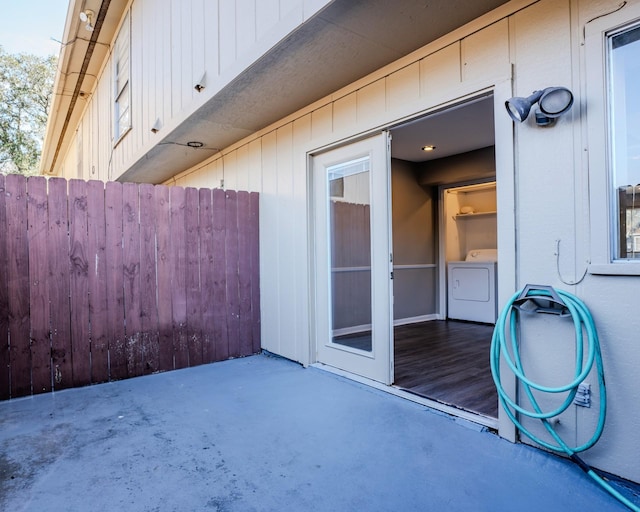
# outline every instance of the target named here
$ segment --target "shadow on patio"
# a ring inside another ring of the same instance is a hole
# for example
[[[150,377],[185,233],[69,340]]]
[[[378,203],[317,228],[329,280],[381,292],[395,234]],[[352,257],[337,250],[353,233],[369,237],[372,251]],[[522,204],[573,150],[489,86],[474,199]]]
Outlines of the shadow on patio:
[[[543,510],[584,511],[625,510],[571,463],[522,444],[513,445],[470,423],[450,419],[427,408],[314,368],[305,369],[286,360],[260,355],[176,371],[0,403],[0,509],[16,511],[146,511],[257,510],[334,511],[447,510],[536,511]]]

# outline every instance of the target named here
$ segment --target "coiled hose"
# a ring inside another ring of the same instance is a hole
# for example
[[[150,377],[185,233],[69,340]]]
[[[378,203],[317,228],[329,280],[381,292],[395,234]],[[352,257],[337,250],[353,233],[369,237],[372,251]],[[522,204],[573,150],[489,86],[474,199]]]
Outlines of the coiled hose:
[[[497,389],[499,399],[507,415],[520,431],[536,443],[552,451],[565,454],[580,466],[589,476],[614,497],[634,512],[640,512],[640,508],[634,504],[616,490],[576,454],[590,448],[599,440],[604,428],[606,413],[606,391],[601,352],[596,328],[592,317],[586,305],[579,299],[570,293],[549,287],[527,288],[513,295],[500,314],[493,333],[490,359],[492,375]],[[565,385],[555,387],[543,386],[527,378],[525,374],[521,358],[518,339],[518,326],[521,302],[537,298],[566,307],[572,319],[575,330],[575,371],[573,380]],[[561,414],[571,406],[580,385],[590,372],[595,363],[599,390],[599,416],[597,425],[591,438],[582,445],[571,447],[557,433],[551,420]],[[517,379],[519,388],[523,390],[530,402],[531,409],[524,408],[511,398],[502,385],[500,371],[500,360],[502,356]],[[549,412],[544,412],[533,394],[533,390],[551,394],[567,393],[567,397],[560,406]],[[555,443],[546,441],[529,431],[518,419],[518,415],[541,420],[545,428]],[[586,361],[584,357],[586,347]]]

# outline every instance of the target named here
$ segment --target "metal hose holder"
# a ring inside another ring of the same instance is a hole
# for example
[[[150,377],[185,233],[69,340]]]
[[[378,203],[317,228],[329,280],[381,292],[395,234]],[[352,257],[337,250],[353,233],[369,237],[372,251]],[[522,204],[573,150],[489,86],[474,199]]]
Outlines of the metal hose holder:
[[[572,315],[565,303],[552,286],[545,285],[527,284],[522,290],[518,297],[513,301],[512,306],[523,313],[536,314],[540,313],[557,315],[563,317]]]

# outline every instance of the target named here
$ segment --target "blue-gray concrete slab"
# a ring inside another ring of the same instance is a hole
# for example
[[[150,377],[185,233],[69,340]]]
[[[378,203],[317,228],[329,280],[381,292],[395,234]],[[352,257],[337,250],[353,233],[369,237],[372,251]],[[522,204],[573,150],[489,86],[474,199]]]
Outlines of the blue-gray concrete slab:
[[[315,368],[307,369],[285,360],[262,355],[150,376],[0,403],[0,510],[13,511],[297,511],[514,511],[599,511],[624,509],[570,462],[521,444],[512,444],[492,434],[403,399]]]

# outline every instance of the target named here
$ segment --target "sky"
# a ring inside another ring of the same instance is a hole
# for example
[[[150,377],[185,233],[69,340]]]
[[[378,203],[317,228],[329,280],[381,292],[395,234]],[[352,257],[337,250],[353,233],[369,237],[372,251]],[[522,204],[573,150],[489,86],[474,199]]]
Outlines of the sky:
[[[7,53],[28,53],[41,56],[58,55],[61,45],[51,39],[60,41],[62,39],[69,0],[0,0],[0,44]]]

